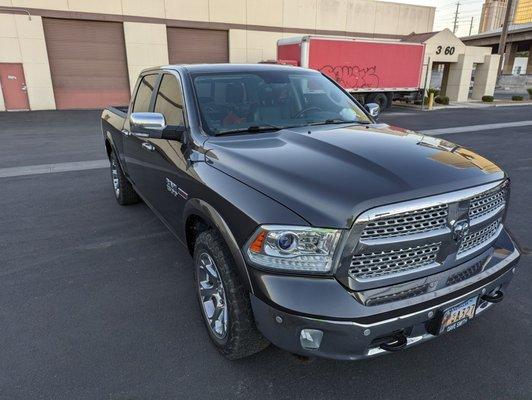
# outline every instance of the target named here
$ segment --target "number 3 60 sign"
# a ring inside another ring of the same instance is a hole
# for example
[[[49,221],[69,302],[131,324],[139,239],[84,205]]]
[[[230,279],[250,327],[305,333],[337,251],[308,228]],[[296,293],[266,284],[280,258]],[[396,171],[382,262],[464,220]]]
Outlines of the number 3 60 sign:
[[[455,47],[453,46],[448,46],[444,48],[440,45],[441,46],[437,46],[436,53],[438,55],[442,53],[442,49],[444,53],[446,55],[453,55],[455,51]]]

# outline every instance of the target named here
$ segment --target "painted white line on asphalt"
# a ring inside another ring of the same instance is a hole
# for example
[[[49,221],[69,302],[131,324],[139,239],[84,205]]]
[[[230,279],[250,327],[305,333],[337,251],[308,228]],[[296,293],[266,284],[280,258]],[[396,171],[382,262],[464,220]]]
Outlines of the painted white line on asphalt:
[[[416,112],[385,112],[381,115],[384,117],[393,116],[411,116],[417,114]]]
[[[486,124],[446,128],[420,131],[420,133],[434,136],[453,133],[459,133],[480,131],[497,129],[515,127],[519,127],[528,126],[532,125],[532,119],[527,121],[520,121],[501,123]]]
[[[4,168],[0,168],[0,178],[21,176],[38,174],[42,174],[88,170],[106,168],[109,166],[109,161],[106,159],[97,160],[38,165]],[[521,121],[502,123],[487,124],[466,126],[419,131],[420,133],[434,136],[455,133],[471,132],[497,129],[515,127],[532,126],[532,120]]]
[[[106,158],[101,160],[97,160],[74,162],[58,163],[16,167],[0,168],[0,178],[20,176],[39,174],[58,173],[60,172],[77,171],[106,168],[109,167],[109,162]]]

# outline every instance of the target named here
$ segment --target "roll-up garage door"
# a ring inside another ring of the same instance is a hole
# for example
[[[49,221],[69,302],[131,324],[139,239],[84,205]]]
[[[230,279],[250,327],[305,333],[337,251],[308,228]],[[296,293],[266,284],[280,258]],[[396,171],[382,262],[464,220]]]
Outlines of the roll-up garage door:
[[[127,63],[122,23],[112,22],[88,21],[42,18],[57,109],[90,108],[101,108],[111,105],[127,105],[130,97]]]
[[[228,50],[228,32],[220,30],[191,29],[189,28],[174,28],[168,27],[167,32],[169,59],[170,64],[218,63],[224,63],[229,61]]]

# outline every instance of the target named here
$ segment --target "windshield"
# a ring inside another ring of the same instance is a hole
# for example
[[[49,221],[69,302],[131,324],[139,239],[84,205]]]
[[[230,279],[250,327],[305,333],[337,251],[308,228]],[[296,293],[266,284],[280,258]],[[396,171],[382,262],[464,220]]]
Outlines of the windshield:
[[[303,71],[276,70],[241,73],[217,73],[192,75],[204,129],[212,135],[234,132],[272,130],[300,126],[341,123],[370,123],[370,120],[351,98],[321,74]]]

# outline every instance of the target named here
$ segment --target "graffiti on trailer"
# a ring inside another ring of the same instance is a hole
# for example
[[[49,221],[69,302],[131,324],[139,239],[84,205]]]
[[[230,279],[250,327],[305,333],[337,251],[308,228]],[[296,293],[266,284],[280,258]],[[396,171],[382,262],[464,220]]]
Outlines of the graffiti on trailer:
[[[335,66],[331,65],[325,65],[318,70],[332,78],[344,88],[375,88],[379,87],[379,78],[376,72],[376,66],[364,68],[357,66],[353,66],[339,65]]]

